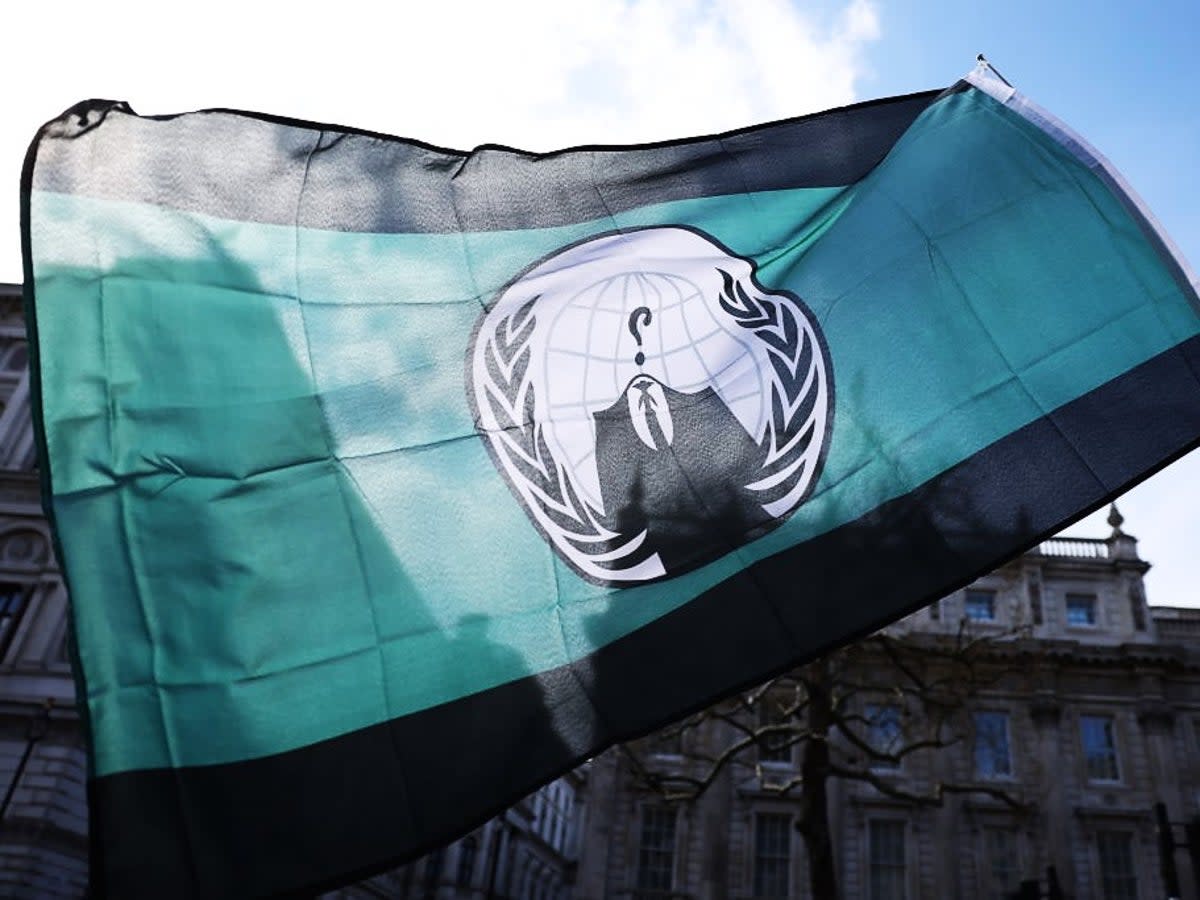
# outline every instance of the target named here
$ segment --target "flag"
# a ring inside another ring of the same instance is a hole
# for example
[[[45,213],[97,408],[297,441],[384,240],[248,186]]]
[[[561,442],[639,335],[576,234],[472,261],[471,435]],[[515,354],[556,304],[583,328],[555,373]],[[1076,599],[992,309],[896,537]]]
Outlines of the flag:
[[[319,890],[379,871],[447,842],[588,757],[863,635],[968,583],[1196,446],[1200,430],[1200,311],[1195,278],[1116,171],[1067,127],[981,68],[955,86],[712,136],[628,147],[592,146],[539,155],[488,145],[466,154],[389,136],[224,109],[143,119],[123,103],[86,101],[44,126],[29,152],[22,190],[26,286],[44,495],[71,595],[79,696],[89,735],[93,886],[96,897],[230,897]]]

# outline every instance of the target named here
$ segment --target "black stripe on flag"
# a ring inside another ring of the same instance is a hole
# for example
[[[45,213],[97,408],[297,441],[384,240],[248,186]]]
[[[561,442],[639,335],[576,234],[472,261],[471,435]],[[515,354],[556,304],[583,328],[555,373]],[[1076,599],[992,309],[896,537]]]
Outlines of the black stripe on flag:
[[[35,143],[39,159],[32,176],[32,189],[123,201],[134,201],[243,221],[352,232],[385,233],[452,233],[552,227],[605,219],[616,213],[668,201],[792,188],[845,186],[860,180],[878,164],[920,113],[944,92],[933,91],[863,103],[718,135],[631,146],[584,146],[540,155],[489,144],[465,154],[406,139],[304,121],[228,110],[164,117],[137,117],[121,102],[93,100],[77,105],[46,126]],[[122,146],[154,146],[154,154],[133,156],[115,152],[67,155],[67,143],[107,140]],[[87,166],[72,166],[68,159],[87,159]]]

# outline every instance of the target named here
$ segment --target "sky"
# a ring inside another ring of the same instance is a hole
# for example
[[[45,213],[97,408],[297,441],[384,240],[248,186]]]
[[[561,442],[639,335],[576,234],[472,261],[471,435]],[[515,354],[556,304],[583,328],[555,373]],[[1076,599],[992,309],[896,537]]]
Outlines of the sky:
[[[0,14],[0,33],[5,35],[0,93],[5,119],[0,131],[0,182],[8,181],[7,196],[0,204],[0,281],[20,282],[18,183],[22,157],[38,126],[82,98],[124,99],[141,115],[228,106],[396,134],[459,149],[490,142],[543,151],[580,143],[624,143],[708,133],[869,99],[947,86],[968,71],[981,51],[1016,87],[1081,132],[1122,171],[1194,266],[1200,261],[1200,60],[1193,43],[1200,30],[1200,2],[1165,0],[1144,4],[1066,0],[932,3],[919,0],[729,0],[594,0],[578,4],[552,0],[439,3],[208,1],[198,4],[111,0],[103,3],[8,4]],[[1200,606],[1195,556],[1200,528],[1200,457],[1197,450],[1120,498],[1126,531],[1139,538],[1142,555],[1154,565],[1146,581],[1152,604]],[[1109,532],[1102,510],[1067,531],[1100,538]]]

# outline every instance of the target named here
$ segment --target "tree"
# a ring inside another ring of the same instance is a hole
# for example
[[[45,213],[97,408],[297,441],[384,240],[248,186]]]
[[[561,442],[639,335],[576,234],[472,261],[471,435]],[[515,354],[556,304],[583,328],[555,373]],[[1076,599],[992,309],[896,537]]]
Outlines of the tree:
[[[909,633],[897,628],[877,633],[672,725],[647,741],[625,746],[637,780],[669,801],[693,802],[724,773],[757,780],[761,789],[797,799],[797,825],[808,855],[810,886],[814,898],[839,897],[829,819],[828,792],[830,779],[845,779],[868,783],[882,794],[917,806],[937,806],[949,794],[985,794],[1021,812],[1031,808],[1021,797],[992,783],[938,778],[925,791],[903,786],[888,773],[914,754],[939,752],[963,743],[972,736],[971,708],[977,695],[1012,671],[1011,658],[1022,630],[982,636],[972,632],[965,621],[954,634]],[[781,769],[770,764],[800,753],[799,769]]]

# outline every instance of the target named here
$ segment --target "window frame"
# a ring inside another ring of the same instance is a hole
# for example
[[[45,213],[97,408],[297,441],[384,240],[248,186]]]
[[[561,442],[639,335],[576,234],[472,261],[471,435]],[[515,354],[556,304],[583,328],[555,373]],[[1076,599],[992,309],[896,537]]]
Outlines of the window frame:
[[[1138,834],[1133,828],[1111,827],[1095,829],[1090,842],[1096,863],[1096,875],[1099,894],[1104,900],[1139,900],[1144,896],[1141,888],[1143,881],[1139,870],[1138,855]],[[1129,868],[1127,873],[1112,874],[1106,870],[1120,854],[1114,852],[1114,846],[1104,847],[1105,840],[1110,838],[1121,839],[1128,854]],[[1119,878],[1128,879],[1132,884],[1132,893],[1112,893],[1110,882]]]
[[[634,873],[635,893],[639,895],[656,893],[669,894],[674,891],[677,878],[679,827],[679,808],[662,804],[646,804],[641,806],[638,818],[638,836],[636,844],[636,868]],[[670,823],[668,839],[662,847],[648,847],[646,839],[650,817],[663,815],[666,822],[668,816]],[[647,876],[651,869],[646,862],[648,854],[667,855],[667,885],[650,884]]]
[[[684,758],[684,729],[680,728],[673,734],[667,734],[677,726],[672,726],[654,733],[645,738],[649,755],[655,757],[668,760],[678,760]]]
[[[1123,767],[1121,763],[1120,740],[1118,733],[1118,722],[1116,717],[1110,713],[1096,712],[1081,712],[1078,717],[1078,737],[1085,779],[1088,783],[1114,785],[1123,784]],[[1112,759],[1112,767],[1116,777],[1102,777],[1093,775],[1092,759],[1085,732],[1085,725],[1088,721],[1109,723],[1108,734],[1110,738],[1107,754]]]
[[[1015,767],[1013,753],[1012,717],[1009,711],[996,709],[981,709],[972,711],[973,762],[973,770],[976,778],[992,781],[1001,780],[1012,781],[1015,777]],[[985,772],[980,764],[980,752],[984,745],[980,739],[979,721],[981,717],[998,717],[1003,721],[1004,737],[1004,757],[1007,771],[1000,772],[996,771]]]
[[[1064,622],[1068,628],[1095,629],[1100,626],[1100,611],[1099,596],[1097,592],[1078,591],[1066,591],[1063,602]],[[1084,621],[1077,621],[1072,618],[1073,600],[1083,600],[1087,601],[1088,618]]]
[[[892,898],[877,896],[875,874],[880,868],[898,872],[898,879],[901,889],[902,900],[908,900],[911,894],[909,882],[911,868],[909,859],[910,845],[908,833],[908,820],[886,816],[877,816],[866,819],[866,851],[864,855],[866,882],[866,895],[869,900],[892,900]],[[877,861],[875,854],[877,845],[876,826],[892,828],[896,828],[900,838],[899,862],[893,861]]]
[[[752,896],[758,900],[786,900],[792,896],[792,870],[794,861],[793,844],[794,819],[791,813],[766,810],[755,811],[753,822],[753,836],[751,880]],[[763,853],[763,823],[768,820],[781,826],[783,830],[783,853]],[[783,885],[783,893],[765,891],[765,877],[762,865],[764,861],[776,864],[782,863]]]
[[[979,868],[982,883],[979,896],[992,898],[992,900],[1007,900],[1019,887],[1022,877],[1022,847],[1020,831],[1016,825],[1005,823],[985,824],[980,831],[980,858],[983,864]],[[998,884],[998,871],[994,864],[997,858],[991,840],[991,836],[1004,833],[1011,841],[1012,881],[1009,885]]]
[[[769,746],[771,742],[764,737],[755,743],[756,762],[764,766],[778,768],[794,768],[796,744],[788,737],[782,737],[786,746],[774,748]],[[772,708],[776,701],[764,693],[759,699],[755,715],[756,728],[777,724],[783,724],[787,721],[776,713]]]
[[[903,710],[898,704],[883,702],[879,703],[867,702],[863,708],[863,714],[866,725],[865,743],[878,752],[895,753],[898,749],[902,749],[903,730]],[[883,746],[878,742],[876,729],[880,712],[891,711],[895,713],[895,731],[887,745]],[[867,762],[870,769],[885,772],[896,772],[902,770],[904,762],[903,757],[894,762],[886,760],[872,758]],[[898,742],[901,746],[897,747]]]
[[[963,601],[963,612],[964,618],[973,623],[993,624],[998,621],[997,609],[998,591],[991,588],[968,588],[964,590]],[[986,598],[988,616],[977,616],[973,614],[972,598]]]

